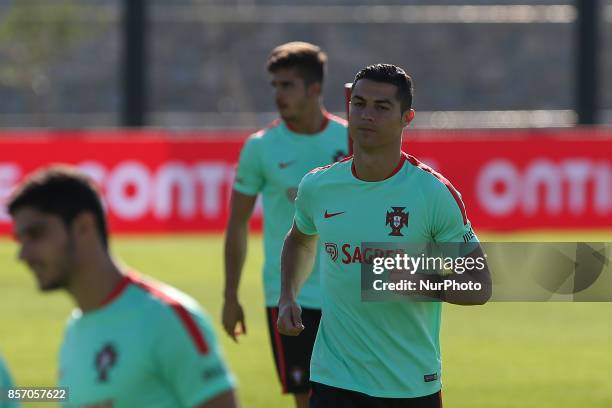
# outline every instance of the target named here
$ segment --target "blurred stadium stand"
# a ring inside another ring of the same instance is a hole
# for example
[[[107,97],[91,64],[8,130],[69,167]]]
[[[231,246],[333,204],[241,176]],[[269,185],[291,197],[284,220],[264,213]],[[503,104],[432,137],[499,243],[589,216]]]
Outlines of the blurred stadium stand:
[[[291,40],[307,40],[321,45],[329,54],[329,66],[325,89],[325,104],[332,113],[344,111],[343,87],[361,67],[374,62],[390,62],[406,67],[415,78],[416,127],[462,128],[493,127],[547,127],[575,125],[575,9],[571,1],[534,1],[478,0],[464,1],[438,0],[433,7],[429,1],[385,1],[385,6],[374,0],[294,1],[166,1],[149,1],[149,125],[177,128],[254,128],[267,124],[276,114],[263,64],[272,46]],[[120,125],[121,91],[120,73],[122,0],[75,1],[0,0],[0,127],[110,127]],[[612,124],[612,0],[602,0],[600,123]]]

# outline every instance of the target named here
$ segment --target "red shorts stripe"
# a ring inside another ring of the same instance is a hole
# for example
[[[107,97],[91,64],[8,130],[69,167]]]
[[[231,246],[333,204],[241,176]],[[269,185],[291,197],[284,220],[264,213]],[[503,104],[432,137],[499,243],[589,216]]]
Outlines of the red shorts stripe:
[[[208,345],[201,331],[196,323],[187,309],[176,300],[164,293],[162,289],[155,287],[153,283],[145,282],[132,276],[131,278],[133,283],[151,294],[165,303],[175,311],[194,343],[199,353],[206,354],[209,349]]]
[[[273,323],[274,337],[277,350],[278,362],[279,369],[283,391],[283,393],[287,393],[286,366],[285,368],[284,350],[280,333],[278,331],[276,324],[278,320],[278,308],[274,307],[271,311]]]

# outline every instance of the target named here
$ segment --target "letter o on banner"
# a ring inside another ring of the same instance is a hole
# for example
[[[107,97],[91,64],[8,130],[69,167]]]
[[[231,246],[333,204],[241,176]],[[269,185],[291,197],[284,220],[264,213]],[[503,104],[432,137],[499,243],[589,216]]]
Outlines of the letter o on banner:
[[[83,173],[95,182],[99,186],[100,190],[104,184],[104,179],[106,176],[107,171],[103,165],[95,161],[86,161],[79,164],[78,167],[79,171]]]
[[[490,213],[497,216],[504,216],[509,214],[515,210],[520,198],[520,176],[513,163],[506,160],[493,160],[484,166],[477,177],[476,190],[479,204]]]
[[[131,220],[141,218],[145,215],[149,208],[152,188],[152,182],[151,177],[146,167],[141,163],[134,161],[128,161],[122,163],[113,170],[108,180],[107,189],[107,196],[109,208],[119,217],[124,219]],[[127,189],[131,186],[131,190]]]

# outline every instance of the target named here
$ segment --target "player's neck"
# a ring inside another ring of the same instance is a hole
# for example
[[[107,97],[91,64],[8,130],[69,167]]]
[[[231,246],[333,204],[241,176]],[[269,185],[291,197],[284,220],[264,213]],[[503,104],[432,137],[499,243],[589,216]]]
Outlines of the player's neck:
[[[355,146],[353,158],[353,169],[356,177],[364,181],[381,181],[390,177],[397,168],[401,160],[402,154],[401,150],[394,146],[391,148],[378,149],[374,151],[366,151]]]
[[[77,270],[67,290],[74,299],[80,310],[84,313],[94,310],[102,306],[105,301],[121,281],[124,277],[124,275],[109,254],[105,252],[93,257],[92,261],[86,263]]]
[[[295,133],[304,134],[315,134],[321,131],[326,120],[325,112],[321,105],[316,105],[316,106],[303,112],[303,114],[299,117],[285,120],[288,128]]]

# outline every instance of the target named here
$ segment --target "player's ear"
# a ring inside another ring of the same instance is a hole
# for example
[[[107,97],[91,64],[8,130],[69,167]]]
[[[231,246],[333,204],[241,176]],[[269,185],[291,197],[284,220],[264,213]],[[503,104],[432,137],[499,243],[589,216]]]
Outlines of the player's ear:
[[[313,82],[308,85],[307,86],[307,91],[309,95],[314,96],[320,96],[322,91],[322,84],[319,82]]]
[[[415,112],[414,109],[410,109],[403,113],[402,121],[404,122],[404,126],[408,126],[415,116]]]
[[[97,230],[95,217],[93,213],[89,211],[84,211],[77,215],[72,222],[71,227],[72,231],[77,239],[89,239],[97,234]]]

